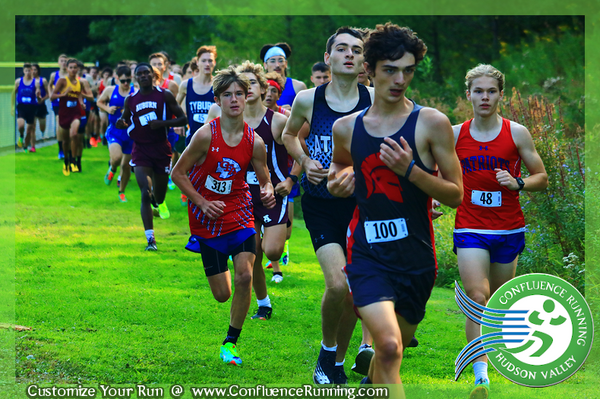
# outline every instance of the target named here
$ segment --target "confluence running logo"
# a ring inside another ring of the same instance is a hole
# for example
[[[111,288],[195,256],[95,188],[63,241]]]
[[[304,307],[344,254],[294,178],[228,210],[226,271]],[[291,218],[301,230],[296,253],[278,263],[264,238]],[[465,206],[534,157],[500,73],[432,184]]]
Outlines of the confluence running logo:
[[[528,274],[514,278],[503,285],[493,294],[485,307],[470,300],[455,281],[456,303],[467,317],[481,326],[481,336],[467,344],[455,361],[455,381],[459,378],[467,365],[481,355],[488,354],[488,360],[504,377],[518,384],[531,387],[544,387],[557,384],[571,377],[584,363],[591,349],[594,334],[592,316],[588,305],[583,296],[569,283],[558,277],[545,274]]]

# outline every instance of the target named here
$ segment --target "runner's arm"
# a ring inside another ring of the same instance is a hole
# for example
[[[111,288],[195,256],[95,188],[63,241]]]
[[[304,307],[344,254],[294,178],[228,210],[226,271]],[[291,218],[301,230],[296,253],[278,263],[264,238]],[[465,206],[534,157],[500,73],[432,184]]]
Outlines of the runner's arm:
[[[356,115],[352,115],[338,119],[332,126],[333,139],[333,143],[332,162],[329,170],[327,187],[330,193],[335,196],[344,198],[349,196],[354,192],[355,186],[355,181],[353,167],[353,161],[350,152],[350,145],[352,140],[353,128]]]
[[[267,164],[267,157],[265,149],[265,144],[261,137],[255,132],[254,141],[253,154],[251,162],[260,186],[260,196],[264,206],[270,209],[274,207],[276,203],[274,195],[274,189],[270,179]]]
[[[201,164],[205,161],[209,148],[211,140],[211,128],[208,124],[198,129],[192,138],[189,145],[181,155],[176,165],[171,172],[171,176],[172,180],[188,198],[191,201],[203,211],[212,221],[222,215],[226,204],[222,201],[208,201],[195,189],[189,178],[188,173],[195,164]]]
[[[152,129],[155,129],[165,127],[176,127],[185,126],[187,123],[187,118],[183,112],[180,106],[178,105],[174,96],[170,91],[165,91],[165,101],[167,106],[170,110],[172,114],[176,117],[175,119],[161,120],[155,120],[150,122],[149,125]]]
[[[94,97],[92,93],[89,81],[87,79],[84,79],[80,80],[82,83],[82,89],[81,93],[83,97],[89,101],[93,101]]]
[[[110,114],[113,114],[116,109],[116,106],[111,106],[113,107],[108,106],[109,101],[111,96],[112,96],[114,89],[118,87],[116,86],[109,86],[104,90],[100,96],[97,101],[97,104],[98,108]]]
[[[119,129],[124,129],[128,128],[130,123],[129,123],[132,115],[128,104],[129,100],[129,96],[125,98],[122,115],[121,116],[115,123],[115,127]],[[104,90],[103,93],[104,95]]]

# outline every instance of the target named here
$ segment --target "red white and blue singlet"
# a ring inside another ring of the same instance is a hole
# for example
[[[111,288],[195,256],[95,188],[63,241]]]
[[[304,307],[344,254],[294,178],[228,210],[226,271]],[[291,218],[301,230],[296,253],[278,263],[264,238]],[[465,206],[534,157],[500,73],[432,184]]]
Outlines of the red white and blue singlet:
[[[211,143],[203,164],[195,164],[189,174],[190,181],[196,190],[208,201],[222,201],[226,203],[224,213],[215,220],[209,219],[200,208],[190,201],[188,203],[188,212],[191,234],[206,239],[214,238],[235,231],[248,228],[254,228],[254,221],[251,195],[246,180],[246,171],[253,155],[254,141],[254,130],[245,123],[243,137],[240,143],[234,147],[230,147],[223,138],[220,123],[220,116],[209,122],[211,129]]]
[[[380,160],[380,146],[384,141],[384,137],[372,137],[364,127],[363,118],[369,107],[356,117],[351,146],[351,154],[354,166],[357,207],[349,227],[348,248],[348,270],[352,269],[353,264],[362,265],[361,258],[366,262],[376,262],[384,271],[417,274],[437,269],[432,225],[430,215],[431,199],[428,195],[407,179],[396,174]],[[388,136],[397,142],[402,135],[413,151],[413,157],[416,166],[431,174],[438,173],[425,166],[419,156],[415,143],[415,128],[422,106],[415,104],[413,110],[400,130]]]
[[[487,142],[476,141],[470,134],[470,125],[472,120],[463,123],[456,144],[456,151],[460,161],[463,175],[464,198],[457,210],[454,233],[505,234],[525,232],[525,223],[519,200],[519,191],[514,191],[500,185],[496,178],[495,168],[506,170],[515,178],[521,175],[521,159],[511,133],[510,120],[503,118],[501,131],[494,140]]]

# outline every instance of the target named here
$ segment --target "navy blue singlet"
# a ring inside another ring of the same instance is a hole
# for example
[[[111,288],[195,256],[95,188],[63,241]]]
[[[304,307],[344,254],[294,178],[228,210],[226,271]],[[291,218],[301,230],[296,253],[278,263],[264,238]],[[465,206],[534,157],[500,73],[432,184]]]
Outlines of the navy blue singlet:
[[[371,105],[371,98],[368,90],[363,84],[358,84],[359,92],[359,100],[356,106],[351,111],[342,113],[332,110],[327,103],[325,96],[325,90],[329,83],[316,87],[311,122],[310,132],[305,141],[308,148],[311,159],[319,161],[325,169],[329,168],[331,162],[333,141],[332,134],[332,127],[335,121],[340,118],[362,110]],[[336,198],[331,195],[327,189],[327,177],[316,186],[308,181],[304,172],[301,179],[301,185],[307,194],[316,197],[324,199],[331,199]]]
[[[356,119],[351,145],[351,154],[354,165],[357,207],[349,228],[351,234],[348,239],[348,263],[360,262],[360,258],[374,260],[385,269],[417,274],[436,268],[432,223],[430,218],[431,198],[415,185],[392,171],[379,158],[381,145],[384,141],[384,137],[373,137],[366,131],[363,122],[363,117],[369,109],[365,109]],[[437,173],[424,166],[420,158],[415,143],[415,127],[422,106],[413,103],[414,108],[402,128],[388,137],[398,142],[401,135],[407,141],[413,151],[413,157],[416,166],[431,174]]]
[[[24,78],[21,76],[17,92],[17,96],[16,96],[18,104],[26,104],[37,105],[37,99],[35,95],[35,79],[32,79],[32,82],[28,85],[24,85]]]
[[[214,93],[212,87],[210,89],[207,93],[200,95],[193,90],[193,79],[189,79],[187,84],[186,105],[186,111],[191,134],[193,134],[206,123],[206,117],[211,106],[214,102]]]

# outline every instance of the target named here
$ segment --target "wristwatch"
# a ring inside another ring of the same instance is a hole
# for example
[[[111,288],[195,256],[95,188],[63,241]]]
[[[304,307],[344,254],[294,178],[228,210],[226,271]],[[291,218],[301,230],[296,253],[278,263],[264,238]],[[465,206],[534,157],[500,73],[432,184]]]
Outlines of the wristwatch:
[[[517,191],[521,191],[524,188],[525,184],[522,178],[521,177],[517,177],[516,179],[515,177],[516,182],[518,183],[519,187]]]
[[[298,181],[298,176],[290,174],[288,176],[293,182],[295,185]]]

